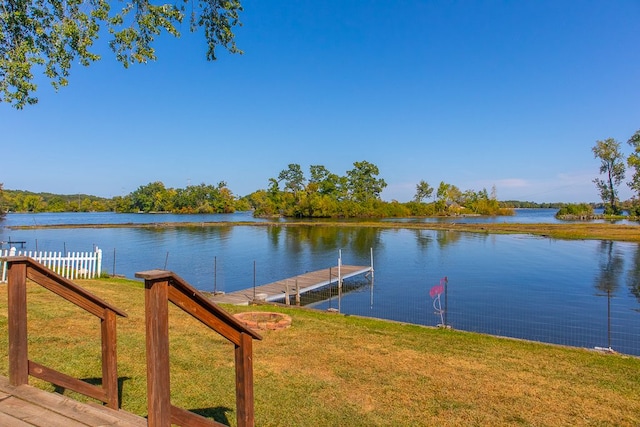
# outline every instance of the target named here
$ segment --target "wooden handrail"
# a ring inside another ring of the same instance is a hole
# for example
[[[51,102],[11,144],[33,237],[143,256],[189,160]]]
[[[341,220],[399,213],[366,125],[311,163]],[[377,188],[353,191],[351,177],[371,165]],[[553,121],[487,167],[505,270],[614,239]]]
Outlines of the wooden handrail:
[[[126,313],[111,305],[65,278],[32,259],[24,256],[1,258],[7,262],[8,274],[8,312],[9,356],[9,378],[12,385],[27,384],[29,375],[69,389],[104,402],[109,407],[115,409],[119,408],[116,342],[116,316],[127,317]],[[27,278],[99,318],[101,322],[102,356],[102,387],[95,386],[32,361],[28,359],[27,336],[27,309],[26,290]]]
[[[169,271],[159,270],[136,272],[136,277],[145,279],[145,299],[148,409],[148,423],[150,427],[170,427],[172,423],[182,426],[221,426],[221,424],[170,404],[170,380],[168,322],[168,302],[171,302],[234,344],[235,350],[237,427],[250,427],[254,425],[254,411],[252,345],[252,339],[262,340],[261,336],[215,304],[177,275]]]

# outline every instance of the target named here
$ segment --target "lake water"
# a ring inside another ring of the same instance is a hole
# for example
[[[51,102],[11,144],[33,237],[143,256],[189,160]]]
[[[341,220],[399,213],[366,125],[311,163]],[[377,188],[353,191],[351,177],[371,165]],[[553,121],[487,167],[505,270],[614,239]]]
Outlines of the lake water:
[[[133,278],[135,272],[158,268],[172,270],[197,288],[205,291],[220,290],[228,292],[258,285],[335,265],[340,251],[345,264],[370,265],[372,253],[376,277],[372,283],[362,277],[352,280],[353,291],[345,294],[338,301],[335,295],[326,295],[313,305],[322,309],[339,307],[343,313],[376,317],[427,325],[440,324],[440,317],[435,314],[429,291],[444,275],[448,278],[446,319],[452,328],[589,348],[610,346],[618,352],[640,355],[640,249],[638,244],[606,241],[567,241],[523,235],[493,235],[444,231],[346,227],[287,227],[283,225],[253,226],[126,228],[85,228],[14,230],[7,227],[18,225],[238,221],[263,222],[247,213],[223,215],[182,215],[160,214],[65,213],[61,214],[10,214],[0,224],[0,240],[26,241],[28,249],[54,251],[90,251],[95,245],[103,249],[103,270]],[[455,222],[556,222],[553,210],[518,210],[514,217],[483,218],[479,217],[455,218]]]

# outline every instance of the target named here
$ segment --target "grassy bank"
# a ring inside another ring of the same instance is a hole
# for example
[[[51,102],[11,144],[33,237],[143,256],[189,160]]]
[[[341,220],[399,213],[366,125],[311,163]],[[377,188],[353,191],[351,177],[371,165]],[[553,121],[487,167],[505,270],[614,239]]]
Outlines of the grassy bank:
[[[131,223],[119,224],[88,224],[54,225],[13,226],[7,228],[14,229],[69,228],[154,228],[171,227],[175,228],[194,227],[218,227],[241,226],[266,227],[273,226],[289,227],[302,226],[327,227],[365,227],[388,228],[423,229],[480,233],[516,234],[529,234],[560,239],[577,239],[610,240],[640,242],[640,226],[608,223],[586,223],[572,222],[556,224],[542,223],[527,224],[523,223],[465,223],[462,216],[459,222],[435,223],[414,223],[386,221],[350,221],[346,222],[336,221],[306,221],[284,222],[184,222],[136,224]]]
[[[230,311],[265,310],[286,312],[293,318],[292,326],[286,330],[261,332],[265,339],[254,342],[254,371],[256,420],[258,426],[311,426],[520,425],[524,426],[593,425],[635,426],[640,424],[640,359],[495,337],[307,310],[261,307],[224,307]],[[171,309],[172,403],[235,426],[233,347],[183,313]],[[40,287],[29,286],[29,357],[80,378],[100,377],[99,322]],[[116,279],[77,281],[82,286],[127,312],[130,317],[118,320],[118,348],[119,374],[122,379],[122,407],[141,416],[146,414],[146,396],[144,328],[144,292],[141,282]],[[0,374],[7,375],[7,327],[6,286],[0,286]],[[31,378],[31,383],[45,388],[50,387]]]

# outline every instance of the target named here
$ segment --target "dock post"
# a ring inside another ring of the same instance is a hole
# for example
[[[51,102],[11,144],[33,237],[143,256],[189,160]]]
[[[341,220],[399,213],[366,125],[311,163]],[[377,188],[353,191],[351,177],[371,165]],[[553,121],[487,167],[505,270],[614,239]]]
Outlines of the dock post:
[[[300,289],[298,285],[298,281],[297,278],[295,282],[296,290],[296,306],[300,306]]]
[[[374,249],[370,248],[370,255],[371,271],[371,275],[373,281],[374,271],[374,265],[373,254],[373,250]]]
[[[289,289],[288,282],[289,281],[285,281],[285,305],[288,306],[290,305]]]
[[[341,267],[341,252],[340,250],[340,255],[338,259],[338,312],[341,313],[341,302],[342,288]]]

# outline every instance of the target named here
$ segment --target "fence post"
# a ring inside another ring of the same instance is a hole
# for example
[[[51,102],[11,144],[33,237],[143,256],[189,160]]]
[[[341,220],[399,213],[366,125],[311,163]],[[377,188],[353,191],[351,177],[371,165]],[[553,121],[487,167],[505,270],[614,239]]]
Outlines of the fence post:
[[[102,250],[97,247],[96,248],[96,256],[97,260],[95,270],[95,275],[91,278],[100,277],[102,270]],[[115,263],[115,257],[114,259],[114,265]]]

